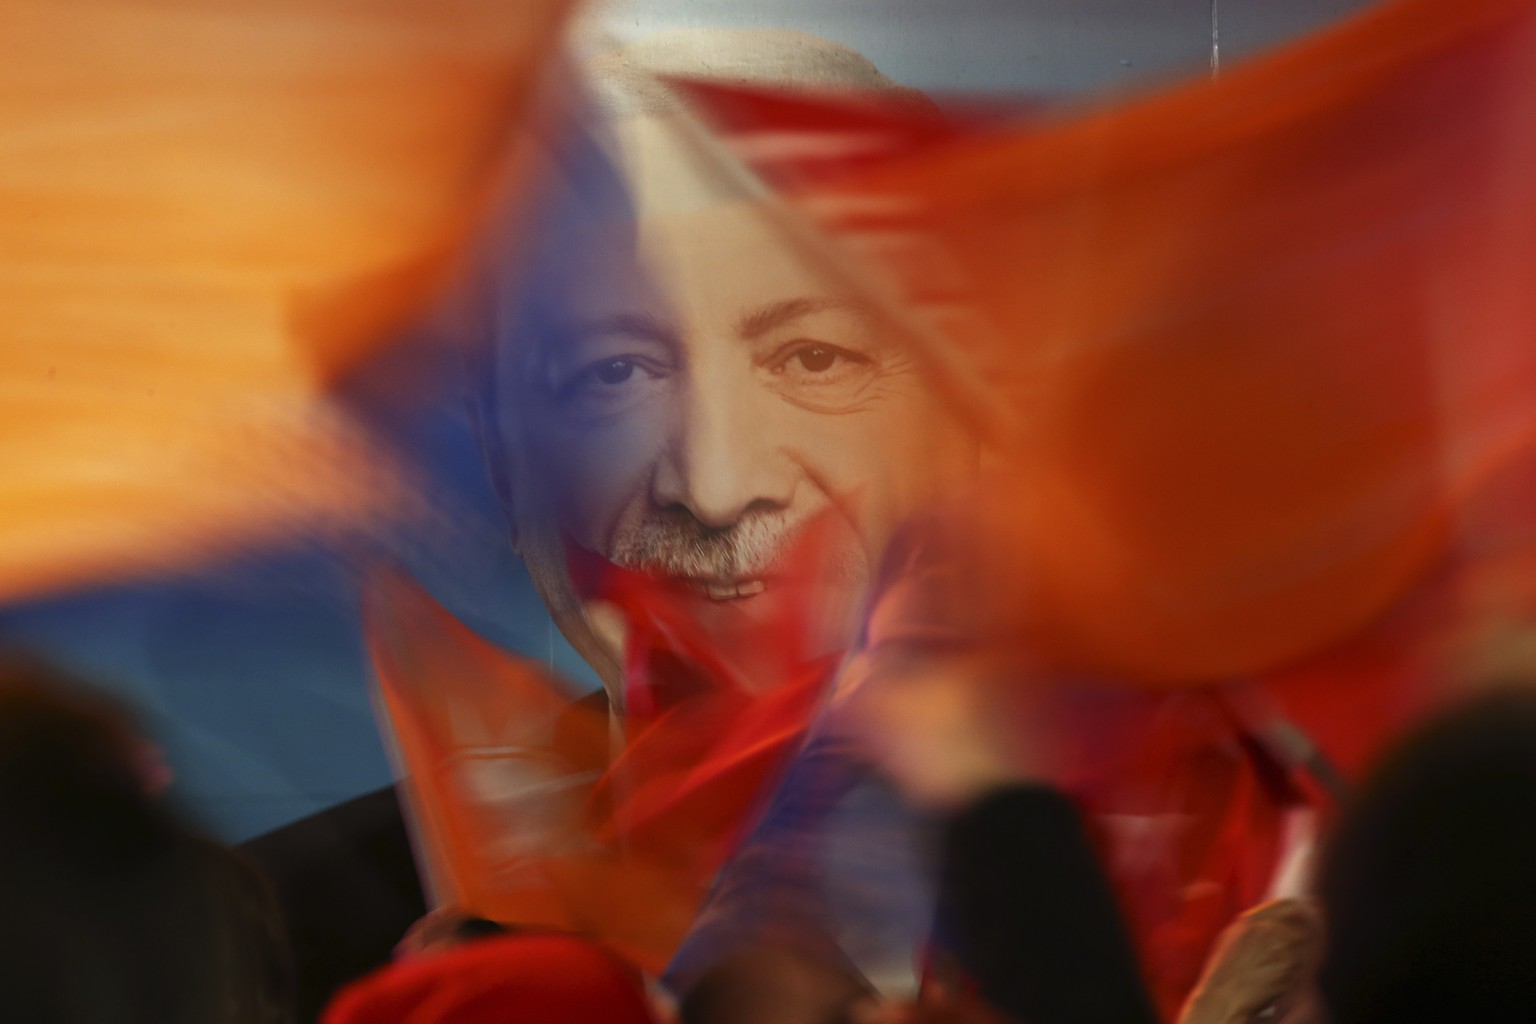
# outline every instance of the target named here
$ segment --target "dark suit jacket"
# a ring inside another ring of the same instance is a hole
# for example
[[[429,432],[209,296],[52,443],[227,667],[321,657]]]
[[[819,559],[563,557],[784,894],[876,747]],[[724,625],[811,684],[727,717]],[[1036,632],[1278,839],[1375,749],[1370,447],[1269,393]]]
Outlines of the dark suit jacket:
[[[285,918],[297,976],[297,1013],[300,1024],[316,1021],[329,999],[341,985],[388,962],[395,943],[427,910],[405,821],[393,787],[385,787],[246,842],[243,849],[271,880]]]
[[[310,816],[246,842],[243,849],[271,881],[286,920],[296,973],[299,1024],[315,1021],[332,995],[341,985],[387,963],[403,934],[428,911],[405,818],[394,787],[386,787]],[[556,726],[555,745],[575,771],[601,770],[607,759],[606,747],[592,748],[574,715]],[[607,714],[607,695],[600,689],[572,703],[574,712]]]

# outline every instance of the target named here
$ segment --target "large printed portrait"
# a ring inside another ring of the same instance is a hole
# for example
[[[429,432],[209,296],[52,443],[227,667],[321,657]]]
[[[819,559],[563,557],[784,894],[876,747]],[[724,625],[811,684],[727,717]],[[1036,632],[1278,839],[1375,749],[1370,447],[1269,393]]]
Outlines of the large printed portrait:
[[[814,607],[818,623],[810,646],[828,654],[848,644],[873,566],[900,521],[975,470],[978,440],[935,388],[926,368],[850,282],[819,270],[764,193],[742,182],[753,173],[738,154],[710,140],[669,75],[688,74],[779,90],[850,96],[904,115],[939,116],[920,95],[899,87],[848,48],[797,32],[718,30],[664,34],[597,57],[587,67],[603,135],[563,167],[545,233],[519,286],[504,288],[492,306],[491,365],[485,373],[490,412],[482,424],[510,512],[515,545],[561,629],[618,696],[624,625],[572,586],[570,561],[588,556],[680,586],[686,615],[761,684],[773,670],[754,656],[754,631],[784,615],[786,601]],[[757,140],[784,161],[861,141],[807,132]],[[814,526],[815,550],[788,557]]]
[[[509,659],[431,610],[376,622],[373,637],[389,726],[410,778],[410,806],[435,899],[499,918],[595,929],[645,966],[660,971],[683,936],[711,879],[803,738],[844,655],[858,639],[871,582],[889,543],[905,521],[976,477],[982,441],[911,340],[926,311],[849,272],[822,225],[774,196],[778,171],[864,166],[896,145],[938,136],[944,120],[926,96],[897,86],[851,49],[799,32],[713,31],[661,35],[588,60],[579,115],[549,129],[538,201],[518,211],[517,253],[483,261],[468,314],[475,432],[505,512],[510,540],[559,629],[603,681],[603,692],[573,704],[528,660]],[[842,113],[831,125],[800,119],[734,135],[704,127],[689,90],[700,83]],[[854,208],[861,242],[912,244],[912,218]]]

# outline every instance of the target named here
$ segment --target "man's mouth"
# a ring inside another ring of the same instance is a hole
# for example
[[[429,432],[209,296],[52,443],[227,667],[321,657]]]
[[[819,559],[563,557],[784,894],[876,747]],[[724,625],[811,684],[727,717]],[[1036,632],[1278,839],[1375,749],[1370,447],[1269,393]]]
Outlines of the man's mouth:
[[[724,602],[745,599],[762,593],[766,588],[766,582],[761,579],[733,580],[714,580],[688,579],[688,585],[714,602]]]

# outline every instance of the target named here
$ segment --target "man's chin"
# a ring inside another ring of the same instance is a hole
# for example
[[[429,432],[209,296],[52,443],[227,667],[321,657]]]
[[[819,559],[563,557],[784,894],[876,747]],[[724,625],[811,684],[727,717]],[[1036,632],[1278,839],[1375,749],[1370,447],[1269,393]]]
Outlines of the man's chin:
[[[783,579],[728,581],[665,577],[656,579],[658,600],[666,604],[675,617],[652,642],[677,646],[680,655],[700,646],[708,659],[728,667],[736,682],[755,690],[768,689],[804,670],[808,663],[846,650],[853,641],[856,628],[855,615],[862,589],[856,581],[834,584],[824,580],[798,581]],[[601,600],[586,605],[595,631],[617,650],[636,623],[631,619],[615,630],[616,607]]]
[[[742,662],[777,666],[779,671],[793,672],[810,661],[848,649],[855,638],[856,612],[863,589],[853,581],[840,584],[822,580],[776,579],[738,588],[736,594],[724,595],[724,589],[711,585],[690,590],[690,607],[695,619],[721,655]]]

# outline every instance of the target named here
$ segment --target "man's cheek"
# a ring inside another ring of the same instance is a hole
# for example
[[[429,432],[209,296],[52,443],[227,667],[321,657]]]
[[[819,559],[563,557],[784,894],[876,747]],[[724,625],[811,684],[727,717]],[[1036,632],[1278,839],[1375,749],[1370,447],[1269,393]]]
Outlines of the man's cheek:
[[[885,541],[905,518],[942,499],[957,482],[975,473],[973,446],[930,403],[911,401],[850,416],[825,417],[803,424],[795,441],[803,467],[856,529],[871,560],[880,558]]]
[[[653,468],[660,449],[660,435],[641,420],[601,430],[563,431],[547,436],[539,470],[551,488],[561,527],[584,545],[602,549],[620,519],[647,500]]]
[[[886,420],[879,432],[880,460],[888,469],[883,485],[891,494],[891,501],[908,513],[946,497],[955,487],[973,481],[978,469],[978,444],[975,438],[939,399],[925,388],[919,388],[888,405]]]
[[[934,409],[927,403],[907,402],[847,415],[811,416],[801,422],[794,444],[806,469],[819,478],[834,496],[875,491],[916,501],[932,498],[933,483],[951,476],[959,453],[956,445],[949,442],[947,424],[936,418]]]

